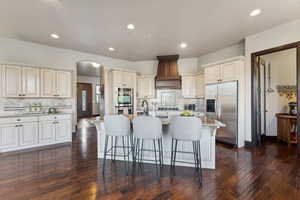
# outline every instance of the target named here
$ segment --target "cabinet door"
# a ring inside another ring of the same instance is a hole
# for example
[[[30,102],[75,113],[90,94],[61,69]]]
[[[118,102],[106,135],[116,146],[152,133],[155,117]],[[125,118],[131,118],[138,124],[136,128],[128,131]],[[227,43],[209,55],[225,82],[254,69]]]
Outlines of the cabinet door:
[[[197,75],[196,78],[196,97],[198,98],[203,97],[205,96],[204,92],[205,90],[204,75],[200,74],[202,75]]]
[[[138,87],[137,85],[138,89],[138,98],[144,98],[144,86],[145,88],[144,84],[145,82],[143,78],[139,78],[138,81]]]
[[[221,80],[224,81],[229,81],[236,80],[238,79],[237,68],[236,62],[232,62],[230,63],[226,63],[221,65],[220,69],[221,73]]]
[[[55,130],[55,126],[54,121],[42,121],[40,122],[39,123],[39,143],[42,144],[49,144],[54,142]]]
[[[39,69],[35,68],[31,68],[26,67],[22,68],[22,87],[23,95],[25,95],[27,97],[37,97],[40,95],[39,88]]]
[[[55,140],[59,142],[62,141],[71,141],[71,135],[72,131],[71,126],[71,120],[67,119],[63,120],[61,120],[56,122],[55,135]]]
[[[0,125],[0,149],[5,149],[14,148],[18,147],[19,143],[19,128],[15,125],[17,124],[10,124],[6,125]]]
[[[44,97],[54,97],[55,94],[55,90],[56,72],[52,70],[41,70],[41,96]]]
[[[5,66],[4,71],[4,96],[7,97],[21,97],[22,95],[22,90],[21,75],[22,69],[21,67],[13,66]]]
[[[20,125],[19,130],[20,146],[28,146],[38,144],[38,122],[34,122],[30,123],[24,123]]]
[[[57,78],[56,85],[56,95],[59,95],[57,96],[67,98],[71,97],[72,91],[72,73],[70,72],[64,72],[58,71],[60,72],[56,72],[56,80]]]
[[[147,78],[148,92],[147,90],[148,95],[147,93],[148,98],[155,98],[155,85],[154,78]]]
[[[205,82],[206,84],[211,83],[217,83],[220,79],[220,66],[218,65],[214,66],[212,66],[205,68]]]
[[[125,87],[123,83],[123,77],[122,77],[123,75],[121,71],[114,71],[112,72],[113,80],[113,86],[119,88]]]
[[[195,98],[196,94],[196,77],[194,76],[190,76],[188,77],[183,77],[182,80],[182,94],[184,98]]]

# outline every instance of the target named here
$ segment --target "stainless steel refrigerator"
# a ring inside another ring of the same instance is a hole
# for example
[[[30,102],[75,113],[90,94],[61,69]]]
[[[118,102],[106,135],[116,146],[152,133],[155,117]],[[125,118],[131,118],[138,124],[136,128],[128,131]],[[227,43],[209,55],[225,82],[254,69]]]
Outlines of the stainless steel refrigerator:
[[[238,81],[232,81],[228,82],[224,82],[215,84],[207,84],[205,87],[206,113],[209,118],[213,118],[220,121],[226,125],[226,127],[218,129],[216,137],[216,140],[222,142],[237,146],[238,136]]]

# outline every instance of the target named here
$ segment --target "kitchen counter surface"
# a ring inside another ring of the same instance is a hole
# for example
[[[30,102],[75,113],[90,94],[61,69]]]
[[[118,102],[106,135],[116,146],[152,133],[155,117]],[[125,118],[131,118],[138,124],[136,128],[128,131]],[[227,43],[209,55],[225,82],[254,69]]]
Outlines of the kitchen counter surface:
[[[58,115],[73,114],[71,113],[63,113],[59,112],[61,113],[32,113],[20,114],[4,115],[0,115],[0,118],[8,118],[23,117],[32,117],[45,116],[54,115]]]

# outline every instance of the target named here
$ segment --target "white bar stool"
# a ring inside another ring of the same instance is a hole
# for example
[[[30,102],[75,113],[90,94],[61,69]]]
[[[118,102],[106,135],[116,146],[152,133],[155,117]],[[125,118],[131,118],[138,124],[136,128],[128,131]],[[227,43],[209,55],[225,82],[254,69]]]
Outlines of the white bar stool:
[[[157,153],[159,154],[159,163],[161,167],[163,164],[163,156],[162,135],[163,137],[162,130],[162,125],[161,120],[155,117],[147,116],[141,116],[134,118],[132,122],[133,124],[134,147],[135,151],[134,155],[134,160],[140,164],[143,160],[146,161],[155,161],[156,166],[158,162],[157,157]],[[155,156],[155,160],[148,160],[143,158],[143,152],[146,151],[154,152]],[[153,140],[153,148],[155,149],[144,149],[144,140]],[[158,150],[157,152],[156,146],[156,141],[158,146]]]
[[[103,169],[103,173],[105,168],[106,157],[110,155],[112,160],[115,160],[116,156],[122,156],[124,157],[124,161],[126,161],[126,156],[129,163],[129,158],[130,154],[132,151],[132,138],[130,126],[130,121],[127,117],[120,115],[111,115],[113,116],[108,116],[104,117],[104,127],[105,139]],[[117,149],[122,147],[123,151],[123,155],[117,154]],[[122,140],[122,146],[118,146],[118,139],[121,138]],[[111,141],[111,147],[108,149],[109,138]],[[127,145],[125,145],[125,140],[127,137]],[[126,154],[126,150],[127,148],[127,152]]]
[[[170,129],[172,139],[171,156],[171,167],[174,168],[176,162],[187,163],[187,162],[180,161],[176,161],[176,153],[193,154],[194,156],[194,163],[190,164],[195,164],[195,168],[196,168],[200,175],[199,177],[200,185],[202,185],[202,177],[201,156],[200,140],[201,138],[201,122],[198,118],[194,117],[185,117],[177,116],[172,119]],[[178,141],[188,141],[192,142],[193,148],[193,152],[182,151],[178,151],[177,149]]]

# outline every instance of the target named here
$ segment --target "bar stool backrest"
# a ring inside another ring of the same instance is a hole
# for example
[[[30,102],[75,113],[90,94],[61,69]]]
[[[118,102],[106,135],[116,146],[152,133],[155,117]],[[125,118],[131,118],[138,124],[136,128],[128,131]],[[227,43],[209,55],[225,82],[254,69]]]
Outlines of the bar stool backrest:
[[[147,116],[138,116],[140,117],[135,117],[133,120],[133,133],[134,137],[141,139],[158,139],[162,137],[162,124],[161,120],[155,117]]]
[[[172,138],[180,140],[193,141],[197,141],[201,139],[201,129],[202,125],[201,124],[201,120],[195,117],[188,117],[176,116],[178,117],[174,117],[171,121],[170,130]]]
[[[105,116],[104,119],[104,124],[105,134],[111,136],[126,136],[130,135],[130,121],[127,117],[120,115],[111,115],[109,116]]]

